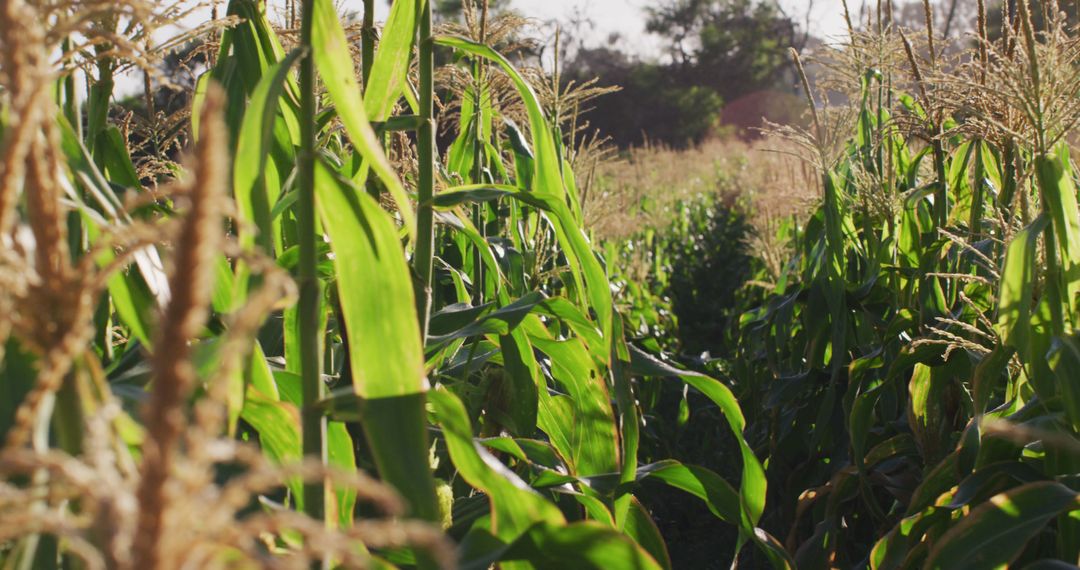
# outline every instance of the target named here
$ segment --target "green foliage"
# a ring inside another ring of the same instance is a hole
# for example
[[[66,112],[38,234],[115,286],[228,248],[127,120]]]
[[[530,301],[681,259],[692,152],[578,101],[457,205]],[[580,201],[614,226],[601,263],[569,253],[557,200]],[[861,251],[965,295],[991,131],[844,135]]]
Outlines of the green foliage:
[[[716,131],[725,99],[713,87],[700,84],[697,77],[684,80],[669,65],[635,60],[614,48],[599,47],[580,49],[568,64],[564,75],[568,80],[585,81],[597,76],[606,85],[619,86],[618,91],[604,97],[603,103],[583,114],[592,125],[621,146],[653,141],[679,146],[701,141]]]
[[[751,258],[747,248],[747,241],[752,230],[744,212],[723,201],[711,205],[705,204],[678,205],[680,216],[671,234],[665,236],[664,271],[667,280],[666,292],[672,299],[684,351],[691,354],[710,352],[713,357],[725,357],[728,349],[726,335],[735,306],[737,292],[750,276]]]
[[[580,48],[567,63],[563,78],[581,82],[597,77],[602,85],[618,86],[620,90],[604,98],[604,103],[589,110],[584,116],[591,124],[622,147],[650,142],[679,146],[698,143],[719,132],[723,106],[736,103],[742,112],[759,113],[753,117],[734,117],[737,126],[759,128],[762,115],[776,117],[781,110],[770,110],[762,104],[790,91],[791,76],[787,63],[788,48],[805,44],[807,36],[799,31],[799,25],[781,11],[774,2],[759,0],[665,0],[647,5],[647,31],[658,36],[665,56],[658,61],[638,58],[621,51],[615,38],[608,46]],[[746,131],[742,135],[757,136],[755,132]]]
[[[742,407],[761,411],[749,424],[750,443],[767,459],[770,497],[761,526],[788,537],[786,545],[800,568],[868,566],[872,568],[993,568],[1053,559],[1076,563],[1077,528],[1071,513],[1076,507],[1077,434],[1073,417],[1075,348],[1071,337],[1076,316],[1075,242],[1077,214],[1074,165],[1064,144],[1043,153],[1037,126],[1030,140],[968,135],[961,129],[921,147],[914,137],[971,119],[946,115],[949,105],[936,103],[939,115],[920,114],[915,132],[904,131],[890,116],[919,110],[889,76],[860,68],[855,126],[833,155],[820,130],[808,138],[820,155],[822,203],[807,221],[784,229],[794,252],[769,295],[745,293],[741,318],[733,330],[732,372]],[[1038,202],[1041,212],[1028,224],[1016,203]],[[1009,73],[1030,74],[1030,58]],[[1027,167],[1034,177],[1017,177]]]
[[[260,2],[233,0],[227,10],[242,22],[223,31],[215,63],[197,83],[193,105],[214,100],[212,83],[227,95],[223,116],[232,158],[227,256],[215,251],[208,327],[192,342],[198,390],[173,404],[175,415],[201,431],[208,407],[223,401],[228,415],[223,437],[255,443],[271,467],[249,504],[223,516],[241,527],[263,515],[293,521],[262,532],[277,556],[323,547],[311,530],[339,524],[354,556],[370,546],[377,565],[429,567],[450,561],[408,521],[365,520],[383,492],[299,473],[296,461],[331,465],[353,475],[366,468],[402,496],[405,514],[436,524],[461,543],[456,563],[465,568],[508,567],[671,568],[669,552],[649,512],[635,496],[646,480],[687,494],[734,530],[730,554],[750,542],[775,559],[771,538],[757,526],[766,498],[764,468],[744,438],[745,420],[730,388],[712,378],[665,363],[628,344],[605,262],[586,237],[568,145],[529,77],[485,44],[459,37],[431,36],[426,3],[395,2],[370,61],[355,65],[343,25],[329,0],[303,2],[300,45],[286,53]],[[101,302],[93,350],[80,355],[73,377],[107,368],[108,381],[79,389],[103,401],[118,397],[135,434],[112,444],[140,455],[138,399],[160,388],[145,368],[156,331],[181,324],[149,319],[155,300],[142,294],[158,277],[169,243],[150,242],[147,264],[122,262]],[[654,410],[639,403],[641,383],[674,385],[708,400],[731,446],[729,480],[706,468],[639,451],[642,416]],[[89,199],[116,186],[136,195],[143,193],[119,129],[99,124],[102,103],[94,99],[94,154],[84,157],[74,128],[64,132],[70,167],[87,174],[76,181],[86,216],[102,227],[87,225],[80,245],[124,220]],[[454,140],[441,156],[435,146],[433,49],[472,76],[472,89],[482,92],[496,76],[512,86],[515,100],[504,110],[491,98],[447,90],[445,95],[463,98],[459,123],[447,126]],[[65,542],[35,559],[36,535],[0,549],[6,560],[56,567],[75,558]],[[90,431],[79,425],[79,403],[65,390],[52,418],[69,454]],[[30,389],[24,371],[34,364],[18,346],[10,346],[0,370],[3,391],[17,401]],[[290,274],[299,286],[299,302],[270,303],[263,299],[276,274]],[[250,462],[219,467],[208,489],[227,489],[253,474]],[[112,537],[86,532],[87,549],[107,549]],[[419,170],[388,149],[394,140],[421,163]],[[4,405],[0,426],[10,430],[20,406]],[[215,129],[194,116],[191,135],[199,140]],[[214,546],[212,560],[248,555],[226,546]],[[164,222],[177,215],[165,200],[154,213]],[[518,127],[509,116],[520,103],[528,122]],[[320,520],[301,526],[290,508]],[[331,562],[343,552],[308,553]],[[417,130],[421,136],[394,138],[399,130]],[[39,506],[68,514],[68,504]],[[229,372],[220,386],[213,380],[221,369]]]
[[[568,141],[529,75],[482,41],[432,35],[429,3],[398,1],[360,74],[339,16],[329,0],[304,1],[300,46],[287,53],[258,1],[232,0],[227,11],[242,20],[220,36],[220,51],[191,98],[222,111],[190,126],[201,147],[204,171],[228,151],[233,161],[202,177],[188,196],[143,190],[122,129],[108,123],[115,55],[100,57],[83,121],[69,90],[33,85],[67,113],[15,113],[37,97],[5,98],[3,164],[30,164],[0,216],[29,226],[35,248],[11,248],[12,287],[0,297],[5,348],[0,366],[0,425],[9,441],[1,451],[0,552],[5,567],[67,568],[102,560],[123,569],[128,528],[141,538],[150,518],[177,548],[139,542],[137,552],[168,553],[168,564],[267,561],[408,567],[668,568],[723,559],[761,567],[1047,567],[1080,559],[1079,492],[1080,227],[1074,163],[1045,102],[1037,65],[1056,40],[1030,33],[1005,72],[1019,74],[1025,125],[994,138],[945,106],[909,97],[885,70],[857,69],[857,124],[835,150],[815,123],[822,202],[809,218],[781,226],[794,254],[776,277],[751,264],[768,289],[733,290],[748,276],[743,215],[713,200],[683,204],[668,238],[647,235],[599,253],[586,235]],[[701,47],[685,60],[710,65],[741,39],[721,27],[734,12],[775,19],[760,3],[676,2],[656,11],[657,28]],[[672,495],[687,500],[727,528],[723,549],[686,557],[661,514]],[[435,49],[470,80],[444,93],[462,99],[443,154],[435,145]],[[212,230],[228,233],[223,250],[208,247],[183,202],[209,196],[213,178],[229,181],[233,209],[214,204]],[[734,306],[722,360],[679,367],[664,351],[711,349]],[[619,268],[630,248],[648,248],[655,282],[632,283]],[[193,494],[157,503],[141,494],[148,470]],[[153,319],[157,306],[172,306],[165,284],[202,304],[173,319]],[[660,94],[707,117],[714,99],[692,91]],[[766,81],[777,38],[769,36],[749,77]],[[190,357],[154,349],[164,330]],[[86,272],[97,288],[68,306],[60,303],[83,286]],[[138,422],[147,393],[163,414]],[[514,101],[485,96],[497,76]],[[198,267],[162,268],[179,256]],[[1068,82],[1053,104],[1074,98]],[[188,284],[180,270],[208,276]]]
[[[757,0],[666,0],[648,8],[647,30],[658,34],[669,42],[668,49],[678,65],[676,69],[685,73],[693,66],[693,72],[700,75],[698,84],[712,88],[726,100],[734,100],[736,96],[776,86],[780,77],[787,72],[787,50],[798,43],[795,23],[783,14],[775,3]]]

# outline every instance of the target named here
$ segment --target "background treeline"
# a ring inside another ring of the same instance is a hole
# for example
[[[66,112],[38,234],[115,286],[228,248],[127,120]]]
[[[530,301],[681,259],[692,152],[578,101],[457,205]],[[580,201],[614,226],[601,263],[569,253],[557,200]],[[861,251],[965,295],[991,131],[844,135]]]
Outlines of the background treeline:
[[[788,49],[819,51],[827,44],[843,40],[838,37],[821,37],[810,14],[816,4],[809,2],[802,9],[770,0],[662,0],[643,7],[647,33],[658,39],[658,53],[641,53],[640,39],[616,33],[599,42],[590,34],[596,23],[580,10],[553,24],[561,34],[559,44],[533,45],[522,53],[534,56],[557,49],[562,82],[579,84],[598,79],[597,86],[618,87],[599,104],[591,105],[584,116],[588,123],[621,148],[648,142],[682,147],[699,143],[710,137],[734,135],[744,138],[756,138],[765,118],[773,123],[806,125],[801,90],[788,56]],[[976,19],[976,3],[959,0],[939,0],[932,2],[935,27],[953,53],[969,45]],[[881,19],[902,26],[921,28],[926,14],[922,0],[881,1]],[[879,17],[876,5],[851,2],[851,29],[860,30],[875,26]],[[989,2],[986,16],[992,39],[1001,32],[1002,1]],[[462,1],[448,0],[440,2],[439,15],[446,19],[462,19]],[[509,0],[490,2],[494,11],[514,10]],[[819,70],[812,64],[807,69],[812,86]],[[828,17],[839,21],[842,17],[838,3]],[[1075,5],[1062,2],[1061,9],[1074,15]],[[1035,27],[1042,27],[1043,14],[1034,14]],[[1015,0],[1010,0],[1011,13],[1016,13]]]

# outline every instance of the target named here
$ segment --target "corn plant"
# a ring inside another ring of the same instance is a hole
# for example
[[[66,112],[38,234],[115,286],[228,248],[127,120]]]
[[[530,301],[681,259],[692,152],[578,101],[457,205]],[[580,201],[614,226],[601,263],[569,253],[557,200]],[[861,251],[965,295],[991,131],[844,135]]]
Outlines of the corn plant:
[[[649,513],[633,493],[648,478],[694,495],[739,532],[735,552],[749,542],[778,567],[792,564],[778,541],[758,527],[766,496],[764,468],[742,434],[746,422],[730,388],[715,379],[681,369],[627,343],[604,261],[585,235],[572,157],[575,127],[565,136],[558,103],[541,99],[548,78],[524,71],[492,47],[501,27],[480,8],[478,34],[438,34],[424,0],[396,0],[376,35],[374,2],[366,2],[358,50],[330,0],[299,1],[299,34],[274,28],[261,1],[231,0],[223,17],[205,25],[209,67],[191,92],[190,159],[183,167],[155,154],[166,168],[140,172],[123,131],[109,120],[115,72],[128,65],[149,66],[155,54],[182,40],[155,47],[153,29],[189,14],[183,6],[137,2],[44,5],[7,0],[0,5],[4,118],[0,229],[10,245],[4,257],[2,411],[0,556],[14,567],[120,568],[334,566],[670,568],[669,554]],[[708,469],[671,460],[639,465],[640,415],[635,395],[644,382],[684,382],[719,408],[736,442],[741,475],[735,486]],[[439,96],[459,98],[450,145],[442,153],[436,145]],[[440,89],[434,64],[438,50],[470,78],[468,89]],[[80,100],[73,68],[89,69],[89,98]]]
[[[1074,403],[1075,241],[1078,235],[1075,177],[1066,139],[1075,121],[1076,41],[1053,1],[1034,8],[1023,0],[1007,11],[997,40],[991,39],[982,2],[974,47],[948,59],[934,33],[929,2],[925,37],[893,26],[887,11],[827,58],[848,84],[851,110],[815,108],[812,132],[786,131],[804,144],[821,173],[822,204],[792,239],[796,253],[771,292],[746,296],[746,310],[732,335],[740,351],[732,363],[742,405],[768,410],[747,432],[769,461],[770,502],[761,524],[780,535],[798,567],[945,568],[1036,567],[1050,560],[1077,563],[1077,438]],[[1036,29],[1031,10],[1046,9],[1045,29]]]

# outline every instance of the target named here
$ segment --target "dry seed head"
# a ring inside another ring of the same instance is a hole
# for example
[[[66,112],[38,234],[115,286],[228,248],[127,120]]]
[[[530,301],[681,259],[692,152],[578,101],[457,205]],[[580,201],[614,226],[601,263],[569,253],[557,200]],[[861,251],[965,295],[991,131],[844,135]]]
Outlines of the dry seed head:
[[[797,125],[780,125],[764,119],[764,127],[761,132],[772,135],[774,139],[790,141],[805,151],[806,155],[799,153],[790,153],[786,150],[779,151],[798,157],[803,160],[808,160],[822,170],[830,168],[832,162],[842,146],[846,143],[846,126],[850,121],[854,107],[850,105],[839,108],[830,107],[825,93],[820,93],[825,103],[820,110],[815,102],[813,93],[799,54],[792,48],[790,54],[806,98],[811,116],[811,130]]]
[[[882,220],[893,220],[902,210],[902,196],[891,187],[888,180],[879,173],[866,167],[860,163],[855,163],[849,175],[849,188],[854,188],[855,192],[856,207],[862,209],[871,219]],[[874,141],[875,146],[881,141]]]
[[[282,487],[289,479],[329,481],[335,488],[354,491],[359,499],[371,501],[383,513],[400,513],[404,504],[391,488],[360,473],[342,471],[313,460],[275,466],[256,446],[231,439],[213,439],[200,442],[207,450],[196,463],[191,455],[179,454],[171,486],[184,495],[166,519],[171,549],[158,567],[220,567],[224,556],[242,555],[238,563],[290,567],[299,561],[305,566],[329,553],[348,562],[349,567],[367,567],[370,559],[357,548],[358,540],[372,547],[395,547],[410,545],[426,550],[446,569],[454,566],[453,548],[438,528],[427,523],[386,519],[367,520],[349,529],[332,529],[299,513],[274,509],[254,514],[243,514],[261,493]],[[64,547],[81,551],[71,553],[89,560],[104,560],[106,568],[123,570],[142,568],[131,560],[131,539],[137,512],[134,493],[139,481],[116,470],[117,463],[108,457],[73,458],[56,451],[34,452],[16,449],[0,453],[0,474],[7,477],[45,471],[48,475],[46,488],[21,488],[0,484],[0,541],[36,532],[52,534],[78,544]],[[268,536],[296,530],[305,538],[304,544],[266,558],[263,544]],[[213,465],[226,463],[247,469],[220,487],[213,479]],[[85,437],[115,437],[99,423],[109,415],[98,417],[95,430],[89,423]],[[85,441],[84,454],[108,455],[107,451],[92,449],[94,442]],[[74,499],[79,501],[80,513],[74,516],[67,507]],[[44,490],[47,509],[34,511],[29,506],[41,503]]]
[[[67,238],[66,212],[61,203],[64,173],[60,156],[59,132],[51,119],[55,112],[48,94],[52,79],[43,33],[37,24],[39,15],[35,8],[16,0],[0,4],[0,42],[2,78],[8,100],[10,122],[0,146],[0,235],[8,236],[15,216],[15,205],[21,188],[25,197],[29,233],[33,236],[32,261],[23,248],[19,264],[28,273],[25,289],[6,292],[4,304],[8,305],[0,332],[13,332],[24,346],[38,353],[38,377],[33,388],[19,405],[14,425],[7,434],[5,447],[17,447],[26,444],[35,423],[70,369],[74,358],[83,350],[92,333],[89,322],[94,307],[71,264]]]
[[[1072,131],[1080,116],[1080,100],[1075,95],[1080,89],[1080,42],[1069,35],[1068,25],[1061,13],[1052,14],[1045,31],[1037,33],[1030,24],[1030,7],[1023,3],[1018,3],[1020,14],[1016,19],[1024,37],[1019,52],[1010,49],[1010,41],[1004,40],[994,44],[986,43],[988,63],[986,75],[994,80],[994,92],[988,92],[979,81],[979,73],[974,71],[962,72],[944,82],[948,88],[947,97],[963,101],[971,116],[965,121],[973,132],[1004,147],[1014,141],[1033,141],[1040,152],[1050,148]]]
[[[932,7],[929,0],[923,0],[924,16],[930,61],[932,67],[936,65],[936,54],[934,40],[934,35],[933,14]]]
[[[899,31],[912,73],[914,77],[919,90],[923,105],[928,105],[929,99],[925,86],[924,78],[913,47],[904,30]]]
[[[985,0],[978,0],[977,5],[977,30],[980,70],[980,83],[985,85],[987,69],[989,62],[988,48],[990,42],[987,30],[987,25]]]
[[[899,70],[906,69],[906,63],[899,37],[892,28],[887,28],[882,32],[855,32],[854,36],[845,44],[816,46],[813,57],[802,54],[804,65],[814,64],[817,68],[813,74],[818,91],[826,93],[832,92],[844,94],[850,101],[862,100],[862,82],[867,76],[867,72],[872,70],[887,81],[900,75]]]
[[[7,235],[15,215],[15,203],[26,174],[27,158],[38,135],[38,129],[46,114],[45,106],[48,102],[49,71],[43,34],[35,11],[20,0],[9,0],[0,5],[0,77],[9,105],[9,123],[5,129],[0,154],[0,235]]]
[[[843,152],[847,141],[847,134],[857,118],[857,109],[851,105],[818,108],[818,117],[821,125],[820,134],[798,126],[777,124],[766,120],[762,132],[766,133],[770,140],[790,143],[768,150],[784,155],[797,158],[820,171],[830,168]],[[819,191],[818,181],[814,181],[814,187]]]
[[[1030,64],[1030,72],[1036,96],[1038,98],[1040,74],[1038,56],[1037,52],[1038,44],[1036,40],[1030,7],[1027,0],[1018,0],[1017,4],[1025,41]]]
[[[199,334],[207,319],[213,276],[214,258],[218,251],[222,227],[220,206],[227,183],[228,169],[228,137],[223,120],[224,95],[216,86],[208,90],[203,111],[202,132],[194,153],[194,175],[188,184],[189,207],[177,239],[174,267],[169,281],[172,297],[163,315],[151,362],[155,375],[149,401],[144,416],[147,431],[142,472],[138,493],[140,512],[133,548],[135,564],[139,567],[158,568],[169,555],[163,544],[163,530],[171,501],[169,486],[178,442],[186,424],[185,413],[186,400],[196,381],[195,372],[189,357],[191,353],[190,340]]]
[[[107,66],[119,71],[134,67],[142,69],[157,80],[164,80],[158,67],[161,56],[189,41],[204,37],[221,28],[237,23],[235,17],[206,22],[190,29],[183,25],[185,21],[202,14],[212,2],[200,0],[176,0],[157,2],[150,0],[67,0],[56,2],[40,3],[41,20],[47,24],[48,44],[55,49],[66,39],[72,44],[60,57],[61,72],[65,74],[80,68],[87,72],[100,61],[107,60]]]
[[[599,85],[599,77],[579,82],[574,80],[569,80],[564,83],[554,83],[543,69],[538,67],[529,67],[521,71],[536,93],[548,116],[558,121],[558,125],[568,133],[577,131],[579,126],[575,124],[581,114],[591,110],[587,105],[601,96],[620,91],[619,87]]]
[[[790,48],[790,53],[794,64],[801,82],[805,97],[807,98],[808,106],[812,115],[813,125],[818,136],[821,137],[821,123],[818,117],[816,105],[813,98],[813,93],[810,87],[808,79],[798,53],[794,48]]]
[[[57,130],[51,119],[41,122],[41,133],[33,143],[27,172],[25,193],[27,210],[27,218],[35,239],[35,270],[42,277],[43,285],[53,290],[48,293],[54,297],[60,297],[73,279],[70,262],[70,253],[68,248],[66,212],[61,203],[63,193],[59,178],[62,174],[60,159],[57,154],[60,146]]]
[[[852,22],[848,5],[847,0],[841,0],[843,12],[844,17],[849,37],[853,37],[855,32]]]

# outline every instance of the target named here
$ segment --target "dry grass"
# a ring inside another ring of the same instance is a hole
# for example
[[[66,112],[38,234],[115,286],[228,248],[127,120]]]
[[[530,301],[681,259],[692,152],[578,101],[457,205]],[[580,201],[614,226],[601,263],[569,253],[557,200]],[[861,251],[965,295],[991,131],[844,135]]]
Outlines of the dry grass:
[[[618,159],[601,164],[584,202],[585,223],[600,241],[625,239],[646,229],[662,231],[672,222],[675,204],[711,195],[731,206],[744,208],[751,213],[756,229],[767,235],[774,221],[807,212],[820,194],[816,176],[804,163],[796,158],[791,143],[770,137],[750,144],[733,138],[711,140],[690,149],[680,150],[659,146],[648,146],[631,149]]]

